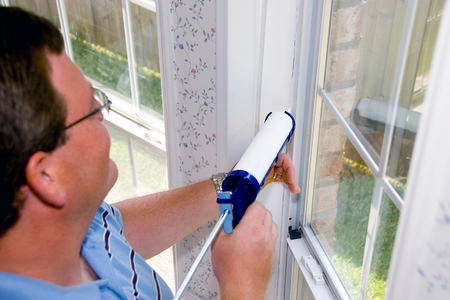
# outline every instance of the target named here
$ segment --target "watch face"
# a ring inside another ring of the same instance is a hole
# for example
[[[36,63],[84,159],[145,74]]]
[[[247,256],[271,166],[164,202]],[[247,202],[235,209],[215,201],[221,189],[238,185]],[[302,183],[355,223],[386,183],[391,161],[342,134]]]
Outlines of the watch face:
[[[217,193],[222,192],[222,183],[226,177],[227,175],[227,173],[219,173],[211,176],[212,179],[214,183],[216,190]]]

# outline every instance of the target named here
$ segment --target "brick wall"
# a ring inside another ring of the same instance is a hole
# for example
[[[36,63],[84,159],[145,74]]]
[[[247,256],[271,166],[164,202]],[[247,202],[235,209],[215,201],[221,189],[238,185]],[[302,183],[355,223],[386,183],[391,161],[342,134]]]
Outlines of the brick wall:
[[[362,23],[365,5],[360,1],[343,1],[334,1],[331,21],[325,83],[325,88],[341,114],[345,117],[349,117],[356,95],[356,77],[360,59]],[[350,146],[346,136],[327,108],[323,105],[319,143],[319,153],[317,162],[314,201],[314,211],[312,219],[312,227],[319,233],[319,237],[327,252],[331,257],[334,246],[334,226],[336,215],[337,195],[345,152],[345,148]]]

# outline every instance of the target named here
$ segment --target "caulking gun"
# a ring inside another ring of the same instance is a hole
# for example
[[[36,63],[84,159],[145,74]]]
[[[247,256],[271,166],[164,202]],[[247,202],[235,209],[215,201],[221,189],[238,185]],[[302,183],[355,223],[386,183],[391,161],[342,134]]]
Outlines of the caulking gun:
[[[216,202],[220,204],[221,214],[219,220],[211,233],[181,285],[176,294],[173,300],[179,300],[181,296],[209,247],[222,226],[223,226],[225,233],[230,234],[242,218],[248,206],[254,202],[259,192],[264,185],[264,181],[266,176],[277,161],[279,154],[291,137],[295,128],[295,121],[291,114],[287,112],[273,112],[267,116],[264,124],[233,170],[227,175],[222,184],[222,192],[218,193],[218,198]]]

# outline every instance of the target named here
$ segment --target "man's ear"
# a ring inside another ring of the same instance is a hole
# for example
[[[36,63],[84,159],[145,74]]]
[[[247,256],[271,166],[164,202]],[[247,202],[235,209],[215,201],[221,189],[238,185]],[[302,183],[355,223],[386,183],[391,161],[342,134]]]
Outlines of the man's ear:
[[[55,207],[60,207],[64,206],[66,198],[64,192],[59,185],[60,184],[57,180],[55,169],[54,161],[49,154],[41,151],[40,151],[33,154],[30,158],[25,169],[25,173],[28,185],[32,193],[33,193],[43,202],[48,205]]]

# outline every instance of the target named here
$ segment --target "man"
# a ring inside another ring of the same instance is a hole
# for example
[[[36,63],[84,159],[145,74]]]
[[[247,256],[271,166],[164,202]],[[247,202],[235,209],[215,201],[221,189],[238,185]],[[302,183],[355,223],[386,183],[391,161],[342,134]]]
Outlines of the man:
[[[109,158],[110,138],[102,123],[101,106],[93,97],[93,89],[81,72],[63,51],[63,42],[60,32],[48,21],[16,8],[0,8],[0,26],[3,30],[0,49],[0,186],[2,193],[0,204],[0,299],[172,299],[171,290],[144,261],[172,245],[219,213],[219,207],[216,203],[216,190],[212,179],[173,190],[120,202],[114,206],[106,204],[103,200],[117,179],[117,167]],[[230,235],[220,233],[213,246],[212,251],[214,271],[219,281],[222,299],[262,299],[269,280],[278,232],[270,213],[258,202],[250,206],[241,222]],[[286,182],[293,193],[299,193],[291,160],[282,154],[277,165],[267,177],[267,182],[279,181]]]

